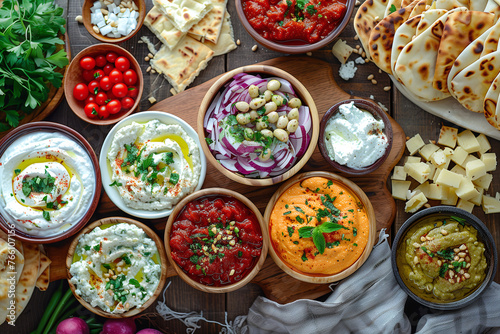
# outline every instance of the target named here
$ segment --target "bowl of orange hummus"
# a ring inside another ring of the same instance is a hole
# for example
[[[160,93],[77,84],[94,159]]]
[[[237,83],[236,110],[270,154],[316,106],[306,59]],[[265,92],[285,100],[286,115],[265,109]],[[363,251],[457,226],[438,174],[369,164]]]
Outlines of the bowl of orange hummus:
[[[353,182],[333,173],[318,171],[300,174],[282,185],[271,199],[266,209],[264,219],[269,222],[269,232],[271,244],[270,253],[276,264],[287,273],[298,280],[313,283],[328,283],[337,281],[348,276],[361,266],[368,257],[374,245],[376,236],[376,224],[374,210],[366,194]]]

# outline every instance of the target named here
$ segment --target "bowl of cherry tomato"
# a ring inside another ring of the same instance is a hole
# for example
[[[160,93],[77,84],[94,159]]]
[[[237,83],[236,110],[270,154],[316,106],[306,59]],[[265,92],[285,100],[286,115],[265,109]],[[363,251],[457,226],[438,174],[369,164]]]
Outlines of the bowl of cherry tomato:
[[[71,62],[68,68],[64,83],[65,96],[71,109],[78,117],[87,122],[98,125],[107,125],[116,123],[130,114],[137,109],[143,90],[143,78],[141,69],[137,61],[127,50],[112,44],[97,44],[82,50]]]

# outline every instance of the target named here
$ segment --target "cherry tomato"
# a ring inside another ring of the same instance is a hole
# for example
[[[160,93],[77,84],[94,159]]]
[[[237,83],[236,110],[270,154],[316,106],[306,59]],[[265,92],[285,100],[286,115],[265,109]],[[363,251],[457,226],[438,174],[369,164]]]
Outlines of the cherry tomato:
[[[126,70],[123,74],[123,82],[129,86],[131,86],[135,85],[138,79],[137,73],[133,70],[129,69],[130,70]]]
[[[93,74],[94,79],[98,81],[102,81],[101,80],[105,75],[104,71],[100,69],[96,70],[95,70]]]
[[[114,63],[116,60],[118,56],[117,55],[115,52],[110,52],[106,54],[106,60],[111,63]]]
[[[89,103],[84,107],[84,111],[87,116],[87,117],[92,118],[92,119],[97,117],[98,113],[99,106],[95,103]]]
[[[96,103],[100,106],[105,105],[107,100],[108,100],[107,94],[103,92],[99,92],[96,96]]]
[[[109,75],[114,68],[115,67],[111,64],[106,64],[103,69],[104,73],[109,76]]]
[[[112,83],[113,84],[122,83],[123,81],[123,73],[118,70],[114,69],[114,71],[113,69],[109,75],[110,79]]]
[[[112,91],[115,96],[119,98],[125,97],[127,95],[128,91],[128,89],[126,85],[122,83],[118,83],[113,86]]]
[[[93,75],[94,71],[92,70],[84,70],[82,74],[85,82],[87,82],[87,83],[95,79]]]
[[[110,114],[108,110],[106,105],[103,105],[99,107],[98,112],[99,117],[102,119],[108,118]]]
[[[117,69],[123,72],[129,69],[130,67],[130,61],[125,57],[121,56],[116,59],[115,64],[116,69]]]
[[[123,109],[128,110],[133,106],[135,102],[132,98],[128,97],[124,97],[121,101],[122,107]]]
[[[95,59],[96,63],[96,66],[101,67],[101,68],[105,66],[107,63],[106,57],[103,55],[98,55],[98,57],[97,55]]]
[[[106,92],[108,97],[108,100],[114,100],[118,98],[113,94],[111,88],[110,90]]]
[[[94,95],[90,95],[85,99],[85,103],[84,101],[85,105],[86,105],[90,103],[95,103],[96,101],[95,102],[95,97]]]
[[[80,65],[83,69],[87,70],[91,70],[94,69],[95,65],[96,65],[96,61],[91,57],[85,57],[80,60]]]
[[[138,94],[138,88],[134,86],[130,86],[128,89],[128,93],[127,95],[132,98],[135,99],[137,98]]]
[[[102,90],[107,91],[111,89],[112,88],[112,84],[110,78],[108,76],[104,76],[100,81],[100,86]]]
[[[98,91],[99,93],[100,86],[98,81],[96,80],[92,80],[88,85],[88,89],[91,94],[97,95]]]
[[[110,114],[114,114],[119,113],[122,107],[120,101],[116,99],[115,99],[111,101],[106,105],[106,107]]]
[[[73,94],[76,100],[82,101],[86,99],[88,97],[89,93],[88,86],[83,83],[79,83],[74,87]]]

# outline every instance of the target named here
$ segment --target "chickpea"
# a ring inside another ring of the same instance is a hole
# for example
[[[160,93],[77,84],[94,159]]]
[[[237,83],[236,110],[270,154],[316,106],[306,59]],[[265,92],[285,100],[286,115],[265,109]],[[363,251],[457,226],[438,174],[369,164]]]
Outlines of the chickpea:
[[[279,117],[276,124],[277,128],[283,129],[287,127],[289,121],[286,115],[284,115]]]
[[[266,90],[263,95],[263,97],[266,101],[267,102],[271,100],[273,93],[272,95],[272,91],[268,90]]]
[[[244,130],[244,138],[249,141],[253,140],[254,138],[254,133],[253,129],[249,128],[246,127]]]
[[[279,119],[279,115],[276,111],[272,111],[274,112],[271,112],[267,115],[269,123],[275,124],[278,120]]]
[[[290,120],[294,119],[298,120],[299,118],[299,112],[297,108],[294,108],[289,111],[287,116]]]
[[[242,114],[238,114],[236,117],[237,122],[242,125],[245,125],[251,122],[250,114],[248,113],[240,113]]]
[[[268,161],[272,154],[272,151],[269,149],[267,148],[263,150],[259,156],[259,160],[264,161]]]
[[[294,119],[292,120],[290,120],[287,125],[287,131],[291,133],[295,132],[298,128],[299,125],[298,120]]]
[[[271,80],[267,83],[267,89],[271,91],[274,91],[280,89],[281,85],[281,82],[275,79]]]
[[[259,88],[257,86],[253,85],[251,85],[248,89],[250,97],[255,98],[256,98],[260,95]]]
[[[263,129],[262,131],[261,129],[261,133],[264,137],[268,137],[272,138],[273,136],[273,132],[271,130],[267,129]]]
[[[251,109],[256,110],[264,106],[266,102],[264,98],[253,98],[249,105]]]
[[[259,118],[259,115],[257,111],[253,110],[249,112],[251,121],[254,121]]]
[[[260,120],[258,122],[257,120],[256,126],[256,130],[259,131],[260,131],[267,128],[268,126],[269,125],[265,122]]]
[[[293,98],[288,101],[288,105],[292,108],[300,108],[302,105],[302,103],[300,99],[296,98]]]
[[[277,110],[277,106],[276,103],[272,102],[267,102],[269,103],[266,103],[264,107],[265,107],[265,115],[269,114],[269,113],[274,111]]]
[[[285,130],[281,129],[275,129],[273,133],[276,138],[282,142],[287,142],[288,140],[288,134]]]
[[[249,109],[250,108],[248,103],[243,101],[240,101],[235,104],[236,109],[241,112],[247,112]]]
[[[272,101],[279,107],[283,105],[284,103],[284,98],[282,96],[278,95],[273,95],[272,97]]]

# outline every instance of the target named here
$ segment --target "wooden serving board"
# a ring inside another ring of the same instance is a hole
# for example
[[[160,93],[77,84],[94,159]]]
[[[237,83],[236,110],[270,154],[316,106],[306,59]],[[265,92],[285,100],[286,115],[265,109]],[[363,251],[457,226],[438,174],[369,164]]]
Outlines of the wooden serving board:
[[[308,57],[281,57],[259,63],[278,67],[290,73],[303,83],[313,97],[317,107],[320,118],[330,107],[339,102],[347,99],[354,98],[339,88],[333,78],[332,69],[328,63],[320,60]],[[387,187],[387,179],[392,169],[400,159],[404,151],[405,145],[405,135],[402,128],[389,116],[393,130],[393,143],[391,151],[385,163],[376,171],[368,175],[355,177],[348,177],[364,190],[372,203],[376,216],[377,230],[390,228],[395,217],[396,205]],[[314,299],[321,296],[330,291],[329,284],[314,284],[301,282],[289,276],[276,265],[269,255],[263,268],[252,282],[258,284],[263,290],[267,297],[280,303],[285,303],[304,298]],[[165,111],[180,117],[196,129],[196,122],[199,105],[209,87],[213,84],[218,77],[177,95],[168,98],[154,105],[151,110]],[[269,200],[281,184],[265,187],[253,187],[236,183],[217,171],[214,167],[208,164],[206,177],[203,188],[218,187],[227,188],[238,192],[248,197],[263,213]],[[71,239],[60,243],[45,246],[49,256],[52,261],[51,272],[51,281],[66,278],[65,259]],[[317,148],[308,162],[301,172],[319,170],[332,171],[331,167],[323,158]],[[98,208],[98,212],[108,214],[120,212],[104,193]],[[167,218],[150,222],[163,238],[163,232]],[[167,276],[176,276],[175,270],[169,266]],[[147,223],[147,220],[140,220]]]

